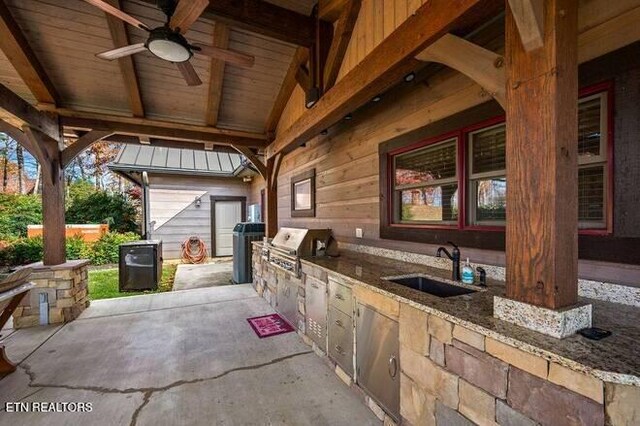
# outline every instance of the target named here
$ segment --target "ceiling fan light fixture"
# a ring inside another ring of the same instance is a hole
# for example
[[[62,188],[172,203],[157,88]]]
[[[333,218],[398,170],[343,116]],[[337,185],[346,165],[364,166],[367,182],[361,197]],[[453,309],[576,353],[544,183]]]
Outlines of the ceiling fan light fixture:
[[[153,29],[146,44],[147,49],[156,56],[165,60],[176,63],[186,62],[191,58],[192,54],[187,41],[182,35],[166,27]]]

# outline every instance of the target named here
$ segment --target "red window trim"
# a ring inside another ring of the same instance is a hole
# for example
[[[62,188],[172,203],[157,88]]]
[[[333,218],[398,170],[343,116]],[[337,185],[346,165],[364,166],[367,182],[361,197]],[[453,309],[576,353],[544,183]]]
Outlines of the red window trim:
[[[506,122],[503,114],[435,137],[430,138],[390,151],[387,155],[387,175],[388,200],[387,204],[389,221],[388,226],[398,228],[431,229],[442,229],[496,232],[505,232],[505,225],[477,225],[467,224],[467,202],[466,202],[468,174],[466,157],[468,133]],[[444,141],[453,138],[457,138],[458,197],[458,224],[420,224],[394,223],[395,217],[395,196],[394,192],[395,178],[393,161],[395,156]],[[614,168],[614,93],[612,80],[584,87],[579,92],[579,98],[605,92],[607,92],[607,195],[606,228],[579,229],[579,235],[609,235],[613,234]]]

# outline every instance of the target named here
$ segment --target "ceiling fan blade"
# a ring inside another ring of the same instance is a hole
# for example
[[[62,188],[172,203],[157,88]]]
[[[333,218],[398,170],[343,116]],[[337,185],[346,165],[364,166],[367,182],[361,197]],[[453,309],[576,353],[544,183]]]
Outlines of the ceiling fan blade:
[[[192,46],[195,47],[194,52],[195,53],[207,56],[237,65],[242,67],[251,68],[254,64],[255,58],[253,56],[232,50],[211,46],[196,43]]]
[[[193,66],[189,61],[184,61],[186,62],[177,63],[177,66],[181,73],[183,77],[189,86],[198,86],[202,84],[202,82],[196,72]]]
[[[180,0],[177,5],[170,22],[170,27],[173,29],[179,28],[182,34],[186,33],[191,26],[200,16],[209,4],[209,0]]]
[[[86,2],[94,6],[99,8],[105,12],[110,14],[134,26],[142,29],[147,31],[151,31],[149,27],[139,20],[115,7],[108,3],[102,0],[83,0]]]
[[[147,50],[144,43],[137,43],[139,44],[130,45],[119,48],[114,49],[97,54],[96,55],[98,58],[108,60],[113,60],[117,59]]]

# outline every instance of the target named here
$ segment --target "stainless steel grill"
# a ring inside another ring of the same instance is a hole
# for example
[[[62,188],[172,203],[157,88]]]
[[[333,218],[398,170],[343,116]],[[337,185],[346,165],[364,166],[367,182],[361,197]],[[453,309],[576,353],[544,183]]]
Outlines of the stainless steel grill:
[[[331,238],[331,229],[317,229],[291,228],[283,227],[278,232],[271,242],[264,245],[261,256],[274,266],[294,274],[298,277],[300,276],[300,257],[324,255],[327,247]]]

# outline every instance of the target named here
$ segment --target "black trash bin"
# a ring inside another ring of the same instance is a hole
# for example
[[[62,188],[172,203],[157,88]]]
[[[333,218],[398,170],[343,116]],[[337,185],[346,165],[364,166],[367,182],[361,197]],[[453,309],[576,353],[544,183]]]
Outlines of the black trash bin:
[[[264,223],[255,223],[246,222],[239,223],[234,227],[233,234],[233,283],[239,284],[252,282],[252,241],[262,240],[265,234],[265,227]]]
[[[119,247],[119,292],[127,291],[157,290],[159,284],[162,276],[162,242],[157,240],[142,240],[121,244]]]

